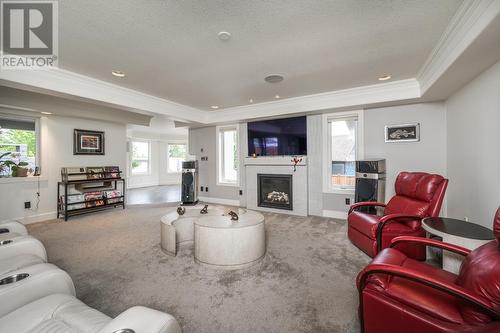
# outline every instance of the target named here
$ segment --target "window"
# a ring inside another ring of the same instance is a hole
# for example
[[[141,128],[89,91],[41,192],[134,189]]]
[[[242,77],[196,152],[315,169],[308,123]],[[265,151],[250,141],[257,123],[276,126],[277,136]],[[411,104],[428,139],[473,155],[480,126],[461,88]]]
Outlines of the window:
[[[150,143],[147,141],[132,141],[131,144],[132,149],[131,160],[131,174],[148,174],[150,170]]]
[[[325,156],[327,156],[325,186],[326,191],[330,191],[334,192],[338,191],[353,192],[355,185],[355,160],[361,157],[362,148],[360,124],[361,112],[342,113],[326,115],[326,131],[327,135],[326,144],[326,152]]]
[[[38,146],[39,144],[37,127],[37,121],[34,119],[0,117],[0,161],[3,162],[9,160],[28,169],[30,174],[34,173],[35,167],[39,166],[39,159],[38,161],[39,150]],[[0,176],[7,176],[12,175],[12,167],[6,166],[0,162]]]
[[[237,126],[225,126],[223,127],[217,127],[217,136],[218,156],[217,160],[218,164],[217,168],[218,170],[218,184],[227,185],[232,185],[237,186],[238,184],[238,137]]]
[[[180,173],[182,169],[182,163],[186,158],[187,148],[187,144],[178,144],[168,143],[168,158],[167,163],[168,167],[167,168],[168,173]]]

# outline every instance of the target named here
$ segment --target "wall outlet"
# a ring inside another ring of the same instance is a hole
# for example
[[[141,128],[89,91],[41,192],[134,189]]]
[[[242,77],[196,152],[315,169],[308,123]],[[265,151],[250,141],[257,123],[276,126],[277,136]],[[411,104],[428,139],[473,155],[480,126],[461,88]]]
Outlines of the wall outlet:
[[[209,186],[205,187],[205,191],[208,192],[209,190],[208,191],[208,187]]]
[[[239,190],[239,194],[240,196],[243,195],[243,191],[241,190]]]
[[[26,201],[25,203],[24,201],[24,208],[27,209],[31,209],[31,203],[30,201]]]
[[[351,199],[349,198],[345,198],[345,205],[350,205],[351,203]]]
[[[202,185],[200,188],[201,193],[202,192],[204,191],[204,187]]]

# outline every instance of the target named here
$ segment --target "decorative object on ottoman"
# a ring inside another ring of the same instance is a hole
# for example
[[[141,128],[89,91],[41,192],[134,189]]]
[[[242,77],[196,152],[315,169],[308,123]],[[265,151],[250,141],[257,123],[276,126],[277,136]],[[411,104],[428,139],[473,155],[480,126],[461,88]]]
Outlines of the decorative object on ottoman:
[[[177,214],[180,215],[184,215],[186,210],[184,207],[181,207],[179,206],[176,211],[177,211]]]
[[[207,214],[208,212],[208,205],[206,205],[200,210],[200,214]]]
[[[231,217],[231,221],[237,221],[239,220],[239,216],[233,211],[231,211],[227,214]]]

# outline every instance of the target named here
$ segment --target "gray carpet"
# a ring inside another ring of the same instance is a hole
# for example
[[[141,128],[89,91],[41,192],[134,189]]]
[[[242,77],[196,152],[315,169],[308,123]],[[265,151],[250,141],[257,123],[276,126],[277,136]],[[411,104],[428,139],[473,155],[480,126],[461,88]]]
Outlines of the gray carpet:
[[[177,318],[184,332],[359,332],[357,313],[358,300],[354,277],[370,259],[347,241],[345,221],[315,217],[296,217],[278,214],[265,214],[266,222],[267,254],[262,262],[246,270],[234,271],[217,271],[194,264],[191,246],[184,246],[176,257],[165,255],[160,249],[159,218],[172,208],[136,206],[125,210],[113,210],[71,219],[67,222],[51,221],[30,225],[29,232],[45,244],[50,261],[69,273],[75,284],[79,299],[112,317],[134,305],[143,305],[170,313]]]

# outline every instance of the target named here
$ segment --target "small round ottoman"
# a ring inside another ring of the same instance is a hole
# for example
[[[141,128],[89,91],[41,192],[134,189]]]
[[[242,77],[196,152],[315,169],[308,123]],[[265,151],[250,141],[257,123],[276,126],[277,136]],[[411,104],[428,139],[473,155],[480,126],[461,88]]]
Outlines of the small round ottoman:
[[[194,221],[194,235],[195,261],[202,265],[217,269],[230,270],[246,268],[258,263],[264,257],[266,249],[264,221],[264,216],[258,212],[250,211],[246,211],[246,213],[239,215],[238,221],[232,221],[230,216],[212,216],[200,217]]]

